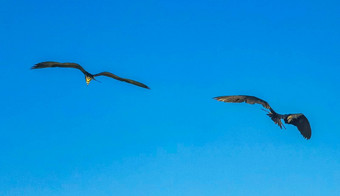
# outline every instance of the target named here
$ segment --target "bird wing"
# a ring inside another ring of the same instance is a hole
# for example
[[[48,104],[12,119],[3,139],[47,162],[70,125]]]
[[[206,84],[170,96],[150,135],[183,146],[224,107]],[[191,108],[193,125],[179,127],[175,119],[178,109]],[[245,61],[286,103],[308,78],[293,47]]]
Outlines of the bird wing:
[[[267,102],[263,100],[253,96],[241,95],[237,95],[233,96],[222,96],[216,97],[213,99],[220,101],[234,103],[240,103],[244,102],[250,104],[260,104],[264,107],[268,109],[272,109],[271,108]]]
[[[95,76],[105,76],[113,78],[117,80],[125,82],[139,86],[145,88],[149,89],[149,87],[144,84],[130,79],[122,78],[109,72],[102,72],[94,75]]]
[[[311,137],[311,128],[310,124],[308,120],[304,115],[300,113],[301,114],[291,114],[287,115],[284,119],[285,123],[295,125],[303,136],[304,137],[307,139],[310,139]]]
[[[78,69],[84,73],[85,74],[89,73],[83,69],[79,64],[75,63],[61,63],[57,62],[47,61],[48,62],[44,62],[38,63],[30,69],[35,69],[46,68],[53,67],[70,68],[74,68]]]

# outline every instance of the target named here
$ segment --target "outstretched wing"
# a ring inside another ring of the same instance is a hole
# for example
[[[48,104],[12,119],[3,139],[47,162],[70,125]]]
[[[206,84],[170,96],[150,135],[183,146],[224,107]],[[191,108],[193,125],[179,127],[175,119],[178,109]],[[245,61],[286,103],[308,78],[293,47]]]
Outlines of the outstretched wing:
[[[271,108],[267,102],[263,100],[253,96],[241,95],[237,95],[233,96],[224,96],[216,97],[213,99],[220,101],[234,103],[240,103],[244,102],[250,104],[260,104],[264,107],[268,109],[272,109]]]
[[[75,63],[61,63],[57,62],[47,61],[48,62],[44,62],[38,63],[30,69],[35,69],[46,68],[53,67],[70,68],[74,68],[78,69],[84,73],[84,74],[89,73],[83,69],[79,64]]]
[[[311,137],[311,129],[310,124],[308,120],[304,115],[300,113],[301,114],[291,114],[287,115],[284,119],[285,123],[295,125],[303,136],[304,137],[307,139],[310,139]]]
[[[113,78],[117,80],[125,82],[139,86],[145,88],[149,89],[149,87],[144,84],[130,79],[122,78],[109,72],[102,72],[94,75],[95,76],[105,76]]]

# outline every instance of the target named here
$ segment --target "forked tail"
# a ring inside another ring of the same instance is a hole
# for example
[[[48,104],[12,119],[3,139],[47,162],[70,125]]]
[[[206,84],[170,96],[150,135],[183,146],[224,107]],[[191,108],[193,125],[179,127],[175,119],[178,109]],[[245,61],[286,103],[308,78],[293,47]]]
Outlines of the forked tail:
[[[102,82],[96,79],[95,78],[94,76],[93,79],[93,80],[98,81],[96,82],[102,83]]]
[[[273,120],[275,124],[277,124],[282,130],[282,126],[285,130],[286,129],[284,125],[281,120],[281,115],[276,113],[275,111],[271,109],[270,111],[266,111],[269,113],[267,115]]]

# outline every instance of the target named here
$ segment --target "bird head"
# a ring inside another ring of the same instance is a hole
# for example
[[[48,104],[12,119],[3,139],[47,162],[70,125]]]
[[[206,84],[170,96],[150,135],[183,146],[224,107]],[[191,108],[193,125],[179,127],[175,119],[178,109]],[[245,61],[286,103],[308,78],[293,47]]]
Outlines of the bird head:
[[[86,77],[85,75],[86,83],[88,86],[90,82],[93,78],[93,77],[86,75]]]

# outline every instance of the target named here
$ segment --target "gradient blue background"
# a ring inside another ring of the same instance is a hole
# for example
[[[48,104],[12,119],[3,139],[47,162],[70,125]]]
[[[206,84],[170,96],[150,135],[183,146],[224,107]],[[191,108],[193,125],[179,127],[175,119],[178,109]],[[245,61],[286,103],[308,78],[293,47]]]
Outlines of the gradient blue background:
[[[0,195],[15,196],[127,195],[146,196],[188,195],[192,196],[211,195],[335,195],[340,192],[340,147],[339,102],[340,2],[335,0],[229,1],[216,0],[206,1],[187,1],[179,0],[167,1],[29,0],[2,0],[0,10],[0,71],[1,75],[0,150]],[[213,96],[247,94],[266,99],[278,113],[304,113],[312,123],[312,138],[308,141],[301,136],[296,127],[288,125],[286,130],[280,130],[265,114],[258,105],[230,104],[214,101]],[[104,77],[98,78],[102,83],[92,81],[87,88],[82,72],[70,69],[53,69],[29,70],[32,65],[44,61],[77,62],[91,72],[110,71],[120,76],[138,80],[150,86],[151,91]]]

